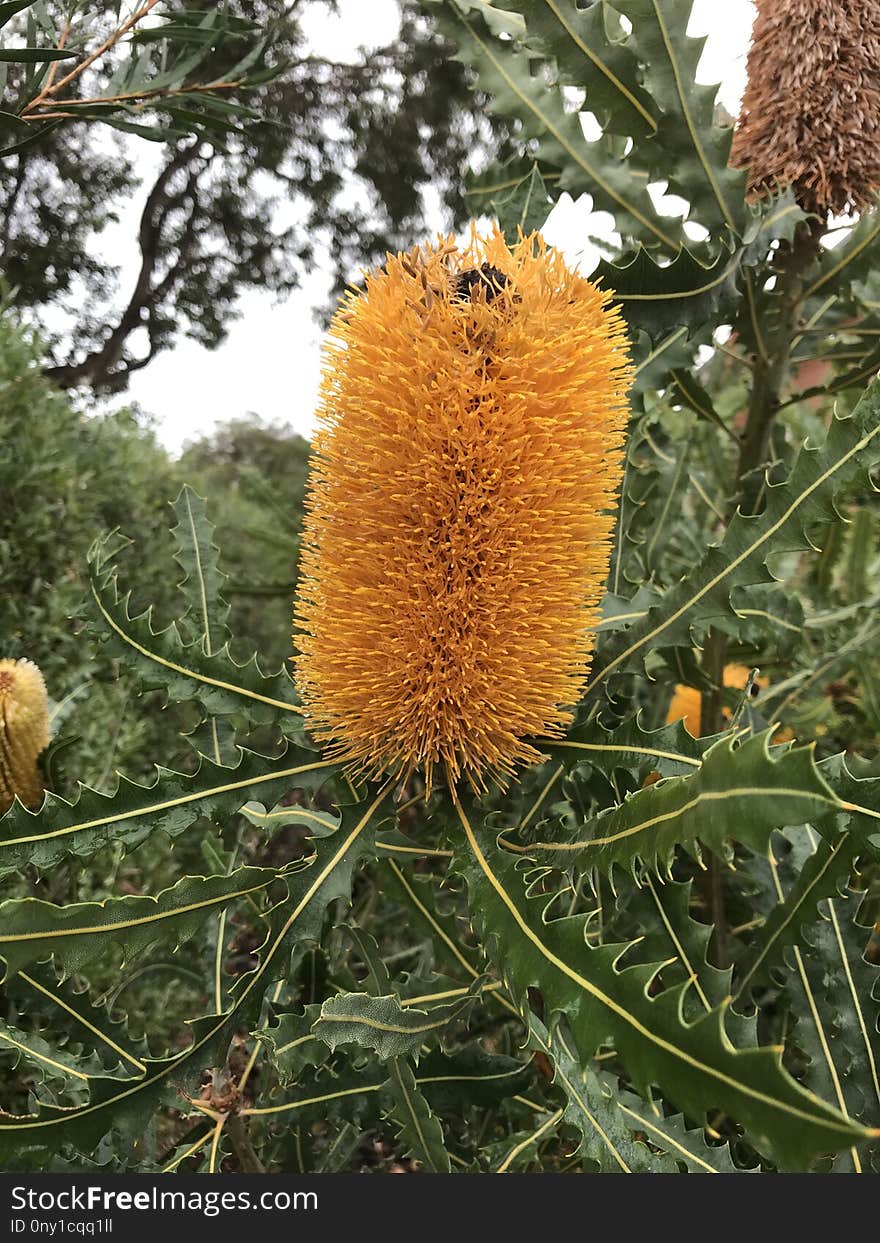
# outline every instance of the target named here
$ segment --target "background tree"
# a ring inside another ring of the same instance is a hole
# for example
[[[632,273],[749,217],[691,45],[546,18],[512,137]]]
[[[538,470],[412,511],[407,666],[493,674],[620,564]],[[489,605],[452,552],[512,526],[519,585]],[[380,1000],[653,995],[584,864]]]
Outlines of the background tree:
[[[466,213],[458,171],[466,156],[494,149],[508,125],[486,121],[480,96],[470,94],[465,68],[450,59],[450,46],[422,16],[416,0],[402,0],[399,37],[353,64],[311,55],[304,34],[303,17],[316,9],[333,11],[334,0],[296,0],[284,6],[257,0],[235,0],[224,9],[247,30],[267,28],[272,65],[285,67],[259,83],[222,91],[206,114],[206,104],[153,99],[155,150],[138,147],[85,125],[49,127],[0,163],[1,269],[51,343],[50,375],[61,385],[89,384],[100,390],[122,390],[129,376],[184,334],[211,348],[222,340],[242,290],[259,287],[284,296],[297,287],[321,248],[329,254],[338,288],[366,262],[426,230],[429,215],[460,222]],[[148,191],[131,236],[141,255],[133,285],[120,289],[116,267],[101,254],[100,232],[124,213],[145,174]],[[198,81],[227,82],[241,57],[243,36],[213,43],[192,73]],[[207,2],[160,6],[173,28],[185,11],[190,28],[217,7]],[[101,61],[105,77],[128,51],[119,43]],[[222,109],[247,109],[231,121]],[[129,117],[121,126],[148,132]],[[78,114],[91,119],[102,114],[86,107]],[[148,28],[132,38],[152,39]]]
[[[188,748],[172,730],[161,697],[148,697],[136,718],[126,711],[128,696],[114,661],[93,650],[82,636],[82,621],[91,609],[85,562],[97,530],[122,530],[133,539],[119,554],[131,571],[133,612],[153,604],[155,625],[169,622],[177,590],[166,573],[173,499],[186,481],[205,494],[224,498],[218,529],[226,540],[232,627],[247,639],[236,645],[239,659],[248,659],[256,647],[266,668],[279,669],[290,652],[290,606],[297,563],[309,445],[302,438],[250,418],[235,421],[192,443],[177,463],[157,440],[146,417],[127,408],[97,417],[69,399],[41,373],[43,357],[39,342],[7,313],[0,316],[0,492],[5,501],[0,510],[0,649],[6,659],[31,656],[44,672],[54,704],[53,730],[64,726],[72,742],[55,776],[69,769],[100,789],[112,783],[117,769],[139,779],[152,770],[147,755],[186,766]],[[184,726],[187,717],[172,713],[176,726]]]
[[[136,776],[144,772],[143,747],[158,747],[168,759],[155,700],[137,723],[125,711],[127,692],[118,682],[114,663],[93,652],[80,635],[87,594],[86,558],[97,524],[127,530],[135,539],[125,558],[137,566],[135,601],[156,601],[159,617],[175,594],[159,568],[167,549],[168,500],[179,488],[175,467],[144,421],[126,409],[100,418],[87,416],[41,374],[42,350],[31,334],[22,331],[8,312],[0,316],[0,508],[0,647],[5,658],[16,659],[30,652],[44,671],[55,708],[53,731],[68,721],[72,744],[69,759],[95,786],[106,786],[118,766]]]
[[[256,649],[271,668],[280,667],[290,655],[291,601],[295,591],[309,453],[308,441],[282,426],[267,425],[254,415],[230,421],[188,445],[177,464],[179,477],[204,497],[223,497],[223,506],[214,506],[218,543],[227,550],[223,566],[230,579],[224,589],[230,604],[232,633],[248,636],[248,649],[240,654],[243,659]]]

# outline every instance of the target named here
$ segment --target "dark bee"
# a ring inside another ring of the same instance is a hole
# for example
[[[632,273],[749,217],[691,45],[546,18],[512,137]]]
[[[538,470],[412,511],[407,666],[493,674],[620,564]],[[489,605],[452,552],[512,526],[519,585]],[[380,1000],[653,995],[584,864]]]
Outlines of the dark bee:
[[[488,264],[483,264],[480,269],[471,269],[457,274],[454,279],[452,296],[456,299],[462,300],[472,298],[475,289],[482,287],[485,291],[486,301],[492,301],[508,283],[508,277],[496,268]]]

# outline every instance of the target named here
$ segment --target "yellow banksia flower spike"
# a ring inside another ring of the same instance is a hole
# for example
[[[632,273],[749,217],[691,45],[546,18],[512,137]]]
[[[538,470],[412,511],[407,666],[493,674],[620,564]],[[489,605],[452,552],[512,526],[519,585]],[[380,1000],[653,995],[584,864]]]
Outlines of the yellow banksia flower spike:
[[[509,247],[498,230],[458,247],[452,238],[393,257],[367,277],[364,292],[348,292],[330,328],[308,501],[295,638],[297,680],[311,730],[366,775],[424,770],[429,785],[437,767],[480,788],[488,775],[502,780],[541,754],[527,739],[560,735],[584,685],[608,569],[631,378],[622,320],[609,295],[576,273],[535,234]]]
[[[1,659],[0,664],[0,815],[8,810],[17,796],[26,807],[35,808],[41,803],[45,791],[38,763],[39,756],[49,744],[49,718],[46,686],[40,670],[30,661]]]
[[[684,685],[676,685],[666,718],[668,724],[681,720],[690,733],[695,737],[702,737],[702,696],[698,689]],[[748,685],[751,674],[750,667],[738,665],[727,665],[723,672],[723,687],[743,692]],[[781,743],[793,740],[794,736],[790,729],[784,727],[776,730],[773,736],[773,743]],[[758,676],[754,683],[752,692],[756,694],[770,686],[769,678]],[[725,722],[729,721],[730,713],[725,710],[724,715]]]
[[[755,196],[791,186],[799,203],[807,210],[822,215],[871,206],[880,188],[880,0],[757,0],[757,10],[748,60],[748,80],[731,154],[732,164],[749,168],[749,185]]]

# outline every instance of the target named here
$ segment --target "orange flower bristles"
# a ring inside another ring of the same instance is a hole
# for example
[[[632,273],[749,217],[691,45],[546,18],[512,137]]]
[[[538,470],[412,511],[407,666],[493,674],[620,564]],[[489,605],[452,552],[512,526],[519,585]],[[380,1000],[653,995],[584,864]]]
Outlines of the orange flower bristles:
[[[509,248],[498,231],[458,249],[451,239],[393,257],[367,278],[364,293],[348,292],[330,330],[307,512],[297,624],[297,680],[312,731],[368,775],[424,769],[428,785],[438,765],[480,787],[485,773],[502,779],[541,755],[525,738],[560,735],[584,682],[607,574],[631,375],[622,320],[605,293],[574,272],[535,235]]]
[[[46,687],[40,670],[29,660],[5,660],[0,660],[0,815],[7,811],[17,796],[25,806],[33,808],[41,804],[44,789],[37,759],[49,744],[49,719]]]

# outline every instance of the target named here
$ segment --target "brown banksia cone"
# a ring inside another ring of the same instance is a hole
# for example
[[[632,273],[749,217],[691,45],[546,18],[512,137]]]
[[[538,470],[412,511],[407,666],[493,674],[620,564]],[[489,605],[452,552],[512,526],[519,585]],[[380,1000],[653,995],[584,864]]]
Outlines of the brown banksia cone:
[[[757,196],[791,186],[801,206],[822,216],[870,206],[880,188],[880,0],[759,0],[748,61],[748,81],[731,152],[732,165],[749,168],[749,190]]]
[[[36,665],[27,660],[4,660],[0,661],[0,815],[7,811],[17,796],[26,807],[38,807],[43,799],[44,787],[38,761],[41,754],[49,744],[49,721],[47,691],[43,677]]]
[[[535,235],[509,247],[498,231],[459,247],[450,239],[392,257],[344,300],[330,330],[309,495],[295,639],[297,680],[311,730],[367,775],[442,770],[481,786],[486,774],[504,778],[541,755],[526,739],[560,734],[584,683],[607,575],[631,379],[622,320],[609,295],[581,277]]]

